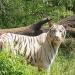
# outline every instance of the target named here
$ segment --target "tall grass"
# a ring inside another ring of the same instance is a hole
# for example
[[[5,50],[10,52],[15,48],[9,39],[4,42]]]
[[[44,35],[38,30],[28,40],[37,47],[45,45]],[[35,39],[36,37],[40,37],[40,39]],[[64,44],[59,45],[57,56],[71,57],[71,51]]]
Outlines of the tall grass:
[[[47,75],[47,72],[46,71],[38,72],[36,67],[34,67],[29,64],[28,65],[24,57],[19,55],[13,55],[15,54],[8,52],[10,51],[3,49],[6,51],[1,51],[0,54],[0,75]],[[61,45],[61,48],[60,48],[57,56],[54,62],[51,67],[51,75],[75,75],[75,49],[74,51],[75,47],[75,41],[71,39],[72,40],[68,40],[65,44]]]

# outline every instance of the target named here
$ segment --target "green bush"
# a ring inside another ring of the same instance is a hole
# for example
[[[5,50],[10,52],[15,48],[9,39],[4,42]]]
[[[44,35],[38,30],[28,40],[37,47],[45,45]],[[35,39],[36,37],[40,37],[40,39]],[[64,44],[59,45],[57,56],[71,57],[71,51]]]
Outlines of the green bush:
[[[0,27],[3,28],[18,27],[29,25],[34,23],[38,21],[42,18],[48,16],[50,16],[53,20],[55,22],[63,18],[73,14],[72,10],[69,10],[72,9],[73,5],[72,7],[74,1],[68,0],[64,1],[66,0],[45,0],[47,1],[43,0],[35,0],[37,1],[33,0],[0,0]],[[69,8],[71,9],[68,9]]]
[[[24,57],[18,55],[16,56],[8,51],[4,51],[0,53],[0,75],[46,75],[46,72],[45,71],[39,72],[38,73],[37,68],[32,67],[30,64],[26,64],[28,63],[26,62]]]

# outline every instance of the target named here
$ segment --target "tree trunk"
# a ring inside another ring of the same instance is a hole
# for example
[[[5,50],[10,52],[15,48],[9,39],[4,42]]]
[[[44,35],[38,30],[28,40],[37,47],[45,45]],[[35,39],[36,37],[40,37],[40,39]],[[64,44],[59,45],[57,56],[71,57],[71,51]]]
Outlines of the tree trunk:
[[[51,25],[51,21],[50,23],[51,19],[48,17],[44,19],[43,19],[40,21],[36,23],[31,26],[23,27],[18,28],[6,29],[0,29],[0,34],[7,33],[8,32],[20,34],[32,36],[35,36],[40,34],[44,32],[47,32],[49,28],[50,27],[45,28],[41,28],[41,26],[44,26],[42,25],[48,22],[50,26]],[[58,22],[57,23],[57,24],[61,24],[66,28],[67,34],[68,34],[73,37],[75,38],[75,14],[72,16],[70,16],[61,20]]]
[[[75,38],[75,13],[74,15],[69,17],[65,18],[58,22],[58,24],[62,24],[66,29],[67,33],[71,36]]]
[[[45,18],[40,21],[36,23],[31,26],[23,27],[16,28],[4,29],[0,29],[0,35],[4,33],[9,33],[7,32],[13,33],[26,35],[33,36],[39,35],[40,34],[44,32],[41,30],[40,29],[42,25],[50,21],[51,20],[48,16],[47,18]]]

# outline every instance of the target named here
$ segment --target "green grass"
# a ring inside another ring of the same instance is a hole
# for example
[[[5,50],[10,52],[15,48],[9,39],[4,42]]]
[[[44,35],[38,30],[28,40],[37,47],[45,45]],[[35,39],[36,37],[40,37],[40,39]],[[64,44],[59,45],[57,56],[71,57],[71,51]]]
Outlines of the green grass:
[[[29,64],[26,63],[28,62],[26,62],[24,57],[17,55],[16,57],[14,54],[7,51],[3,51],[1,52],[0,53],[0,75],[47,75],[47,72],[44,71],[40,72],[37,71],[37,68],[34,67]],[[65,44],[61,45],[61,48],[60,48],[57,56],[54,62],[51,67],[51,75],[75,75],[75,49],[74,51],[75,46],[75,42],[71,40],[66,42]]]
[[[28,62],[26,62],[24,57],[18,55],[16,56],[12,53],[11,53],[8,51],[4,51],[0,53],[0,75],[46,75],[46,72],[45,71],[39,72],[38,73],[37,68],[34,67],[29,64],[26,63]],[[9,53],[8,54],[8,52],[9,52]]]

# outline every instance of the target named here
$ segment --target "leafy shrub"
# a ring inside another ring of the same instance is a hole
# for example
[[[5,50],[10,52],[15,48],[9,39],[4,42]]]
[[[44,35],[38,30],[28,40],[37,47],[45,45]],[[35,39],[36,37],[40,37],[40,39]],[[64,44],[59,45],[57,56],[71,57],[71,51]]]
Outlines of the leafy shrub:
[[[46,0],[35,0],[37,1],[33,0],[0,0],[0,27],[3,28],[18,27],[24,26],[32,24],[37,21],[38,21],[42,18],[48,16],[49,16],[54,20],[52,21],[57,21],[63,18],[73,14],[74,13],[70,10],[68,10],[69,7],[72,8],[73,1],[69,0],[68,1],[66,0],[67,1],[63,0],[50,0],[52,1],[48,0],[44,1]]]

